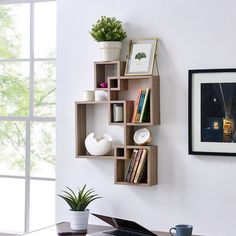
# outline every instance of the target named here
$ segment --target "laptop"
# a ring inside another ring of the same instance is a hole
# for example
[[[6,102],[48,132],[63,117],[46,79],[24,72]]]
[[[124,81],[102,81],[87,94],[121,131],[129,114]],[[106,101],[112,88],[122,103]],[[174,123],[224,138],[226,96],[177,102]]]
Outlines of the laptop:
[[[111,235],[118,236],[158,236],[147,229],[140,225],[135,222],[123,219],[102,215],[92,213],[94,216],[109,224],[110,225],[116,229],[107,231],[92,233],[86,235],[97,236],[107,236]]]

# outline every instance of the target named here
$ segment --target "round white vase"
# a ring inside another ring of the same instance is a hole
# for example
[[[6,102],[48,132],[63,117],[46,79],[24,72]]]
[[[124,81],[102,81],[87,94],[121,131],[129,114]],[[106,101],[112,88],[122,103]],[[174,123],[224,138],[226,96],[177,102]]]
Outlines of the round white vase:
[[[101,53],[101,60],[104,61],[113,61],[118,60],[120,59],[121,43],[122,42],[116,41],[106,41],[102,42],[99,42],[99,45]]]
[[[91,155],[98,156],[102,156],[108,154],[112,147],[112,141],[113,141],[112,137],[108,134],[104,134],[103,137],[96,137],[95,133],[91,133],[86,137],[85,142],[85,146],[87,150]]]
[[[95,93],[95,101],[107,101],[108,99],[108,92],[106,91],[100,90],[96,90]]]
[[[89,210],[86,209],[85,211],[70,211],[70,225],[71,229],[76,230],[83,231],[87,230],[88,226]]]

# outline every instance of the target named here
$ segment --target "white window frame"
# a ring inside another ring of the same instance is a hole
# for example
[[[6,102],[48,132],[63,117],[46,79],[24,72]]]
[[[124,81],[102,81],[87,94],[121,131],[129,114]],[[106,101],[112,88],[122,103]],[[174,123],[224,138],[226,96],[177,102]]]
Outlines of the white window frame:
[[[37,61],[51,61],[56,62],[56,58],[35,58],[34,55],[34,3],[39,2],[49,2],[53,1],[56,2],[56,0],[0,0],[0,5],[5,4],[9,4],[30,3],[30,51],[29,58],[9,59],[0,59],[0,63],[5,62],[30,62],[29,85],[30,98],[29,101],[29,116],[0,116],[0,121],[25,121],[26,126],[25,133],[25,141],[26,139],[25,148],[25,176],[9,175],[1,175],[0,173],[0,178],[23,179],[25,180],[25,199],[24,220],[24,232],[29,232],[30,218],[30,181],[33,180],[54,181],[55,183],[55,178],[37,177],[31,177],[30,174],[30,124],[35,121],[42,122],[56,122],[56,117],[38,117],[33,115],[34,113],[34,63]]]

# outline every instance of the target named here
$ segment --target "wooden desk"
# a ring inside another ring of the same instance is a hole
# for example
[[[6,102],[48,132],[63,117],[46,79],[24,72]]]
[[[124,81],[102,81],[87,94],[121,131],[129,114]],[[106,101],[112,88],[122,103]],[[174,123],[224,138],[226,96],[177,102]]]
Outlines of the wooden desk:
[[[58,236],[58,232],[65,231],[69,231],[70,227],[69,223],[65,222],[63,222],[56,225],[42,229],[28,233],[27,233],[23,235],[32,236]],[[107,226],[93,225],[89,225],[88,229],[88,233],[103,231],[111,229],[112,228]],[[170,234],[166,232],[154,231],[153,232],[159,236],[170,236]],[[77,235],[84,236],[87,234],[77,234],[75,235],[72,236],[79,236]],[[64,236],[66,236],[65,234]]]

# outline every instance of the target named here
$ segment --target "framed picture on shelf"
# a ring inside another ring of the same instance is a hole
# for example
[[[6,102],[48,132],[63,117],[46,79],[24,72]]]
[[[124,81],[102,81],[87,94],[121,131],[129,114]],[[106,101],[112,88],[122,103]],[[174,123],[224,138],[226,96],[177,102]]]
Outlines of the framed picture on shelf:
[[[189,145],[189,154],[204,155],[236,156],[236,68],[234,69],[211,69],[189,70]]]
[[[129,48],[129,54],[127,58],[126,64],[125,75],[152,75],[153,71],[153,68],[156,55],[156,50],[158,39],[156,38],[151,38],[153,39],[132,40],[130,41]]]

